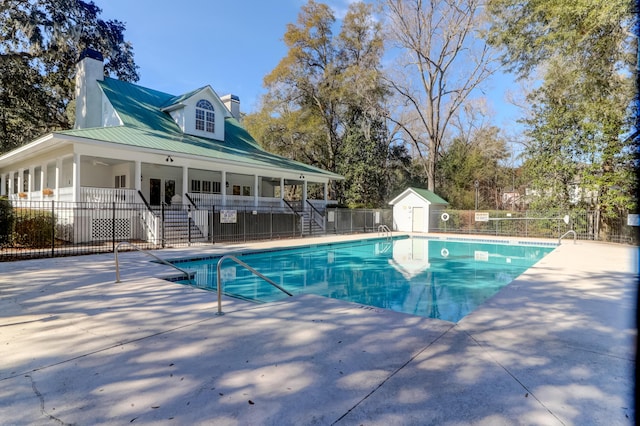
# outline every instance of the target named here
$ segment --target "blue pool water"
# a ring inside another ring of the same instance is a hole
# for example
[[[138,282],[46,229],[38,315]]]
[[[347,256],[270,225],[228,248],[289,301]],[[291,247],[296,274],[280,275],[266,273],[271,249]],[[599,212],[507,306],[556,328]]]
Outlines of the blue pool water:
[[[405,237],[393,240],[379,239],[342,243],[326,244],[243,254],[240,259],[292,293],[314,294],[421,316],[457,322],[554,249],[554,246],[467,242]],[[282,300],[286,295],[231,260],[227,260],[222,264],[221,273],[224,292],[229,295],[260,302]],[[176,261],[179,267],[195,272],[195,286],[212,290],[216,290],[216,268],[219,257],[192,261]]]

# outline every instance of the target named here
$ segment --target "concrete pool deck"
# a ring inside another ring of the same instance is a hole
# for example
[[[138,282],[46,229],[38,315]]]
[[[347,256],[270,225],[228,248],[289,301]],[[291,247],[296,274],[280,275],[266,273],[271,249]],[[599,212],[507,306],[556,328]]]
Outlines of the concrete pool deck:
[[[216,294],[159,279],[175,272],[138,252],[120,254],[122,283],[115,283],[113,254],[0,263],[0,425],[100,424],[233,425],[515,425],[629,425],[634,423],[634,375],[636,327],[637,247],[565,240],[563,244],[472,313],[455,324],[310,295],[298,296],[279,302],[259,305],[224,297],[223,316],[216,315]],[[163,258],[291,244],[287,241],[156,251]],[[325,239],[306,239],[302,244],[317,243]]]

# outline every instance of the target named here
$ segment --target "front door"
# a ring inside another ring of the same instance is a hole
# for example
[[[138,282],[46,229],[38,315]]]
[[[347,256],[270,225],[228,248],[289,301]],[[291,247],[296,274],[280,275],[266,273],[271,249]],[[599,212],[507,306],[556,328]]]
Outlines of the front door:
[[[171,204],[173,196],[175,195],[175,181],[173,180],[165,180],[165,203],[169,205]]]
[[[149,181],[150,187],[150,204],[153,205],[160,205],[161,201],[161,180],[159,179],[155,179],[151,178]]]
[[[413,215],[412,220],[412,232],[423,232],[424,230],[424,211],[422,207],[413,207],[413,212],[412,210]]]

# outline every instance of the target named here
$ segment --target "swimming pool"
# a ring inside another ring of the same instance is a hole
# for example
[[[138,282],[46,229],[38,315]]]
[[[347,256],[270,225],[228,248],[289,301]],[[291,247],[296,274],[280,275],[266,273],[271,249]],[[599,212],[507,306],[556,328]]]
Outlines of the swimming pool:
[[[342,243],[312,245],[301,247],[246,253],[238,258],[294,294],[314,294],[421,316],[456,322],[472,311],[555,248],[551,245],[518,245],[493,242],[457,241],[412,237],[414,238],[376,239]],[[222,264],[221,273],[224,292],[229,295],[258,302],[266,302],[284,299],[286,295],[230,260]],[[196,273],[193,285],[210,290],[216,290],[216,267],[220,256],[205,259],[173,261],[182,268]]]

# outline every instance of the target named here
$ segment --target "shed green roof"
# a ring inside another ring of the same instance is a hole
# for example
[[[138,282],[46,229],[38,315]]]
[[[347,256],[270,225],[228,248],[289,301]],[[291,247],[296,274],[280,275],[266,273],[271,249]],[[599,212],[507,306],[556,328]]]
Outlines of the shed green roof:
[[[413,190],[414,191],[423,198],[433,204],[449,204],[447,201],[437,195],[433,192],[426,189],[420,188],[410,187],[409,189]]]

